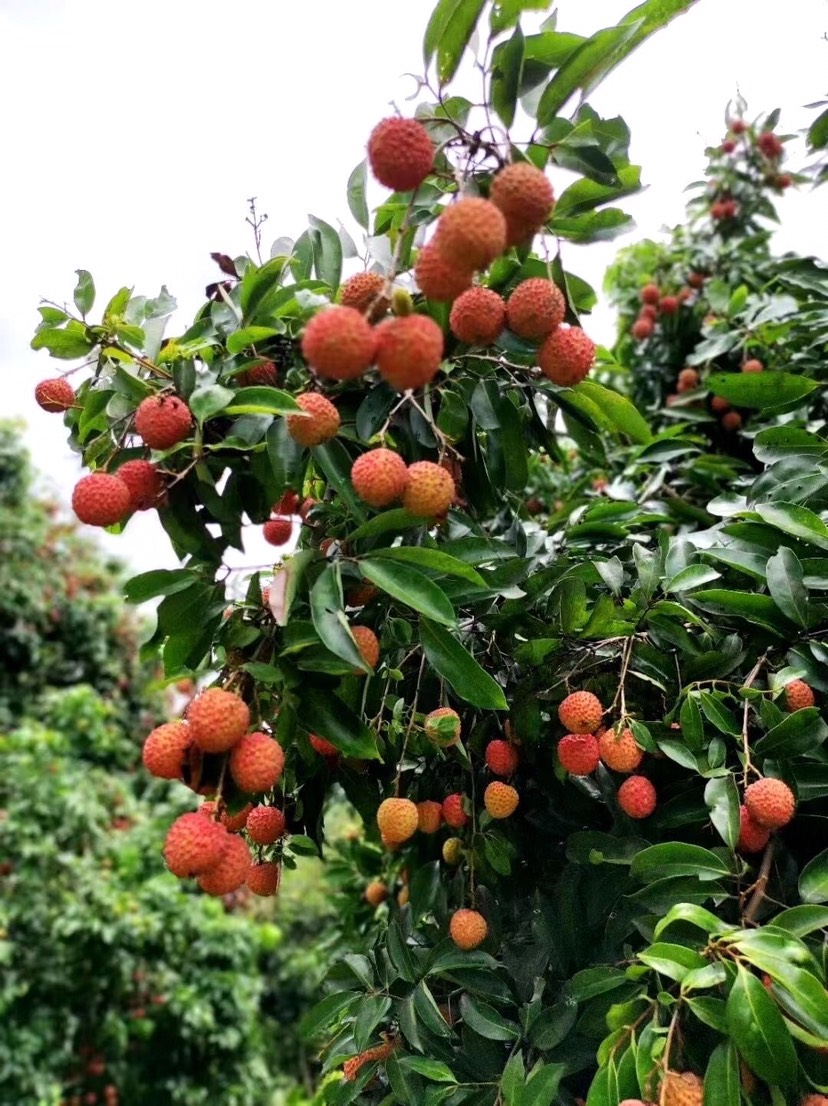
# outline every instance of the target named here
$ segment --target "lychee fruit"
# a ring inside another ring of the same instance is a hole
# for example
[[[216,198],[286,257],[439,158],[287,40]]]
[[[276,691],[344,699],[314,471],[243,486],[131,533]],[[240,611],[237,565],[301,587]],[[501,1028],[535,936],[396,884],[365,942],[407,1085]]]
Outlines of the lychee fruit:
[[[249,847],[242,837],[234,835],[228,835],[219,863],[198,877],[198,883],[202,890],[213,896],[221,896],[233,893],[245,883],[252,864],[252,858]],[[205,819],[200,819],[208,824],[214,824]]]
[[[771,159],[775,159],[779,157],[783,150],[783,144],[773,132],[766,131],[759,134],[756,140],[756,144],[765,156]]]
[[[722,153],[726,154],[730,154],[734,152],[736,148],[736,143],[731,139],[725,139],[721,144],[720,148]]]
[[[484,794],[484,804],[487,811],[493,819],[505,819],[513,814],[519,803],[519,794],[515,788],[501,781],[493,781],[487,785]]]
[[[487,745],[485,753],[485,761],[490,770],[497,776],[509,776],[516,770],[519,759],[517,751],[509,742],[501,739],[495,739]]]
[[[639,316],[631,326],[631,333],[634,338],[638,340],[642,340],[648,338],[652,335],[654,328],[654,322],[649,316]]]
[[[420,252],[414,270],[414,277],[420,290],[425,297],[436,302],[450,302],[472,286],[473,270],[459,268],[441,255],[432,243],[428,243]]]
[[[806,1095],[801,1101],[800,1106],[828,1106],[828,1095],[817,1094],[816,1093]]]
[[[376,355],[376,366],[383,379],[391,386],[401,392],[421,387],[431,381],[438,371],[443,358],[444,342],[442,328],[432,319],[426,315],[413,314],[391,318],[381,323],[376,329],[377,350]]]
[[[226,809],[221,816],[220,821],[230,833],[236,833],[246,828],[249,816],[253,809],[253,803],[246,803],[242,808],[232,813]]]
[[[613,727],[604,731],[598,738],[600,757],[604,764],[610,769],[623,773],[633,772],[639,765],[643,758],[643,752],[636,743],[632,732],[628,727],[619,733]]]
[[[193,740],[204,752],[213,753],[225,752],[238,742],[248,729],[250,722],[250,713],[247,704],[235,693],[214,687],[207,689],[191,701],[187,709],[187,716]]]
[[[465,291],[455,300],[451,310],[449,322],[453,334],[461,341],[469,345],[488,345],[495,341],[504,328],[506,317],[506,306],[501,296],[487,288],[476,286]]]
[[[289,415],[286,420],[287,429],[292,438],[304,447],[316,447],[337,435],[341,422],[338,410],[330,400],[319,392],[310,392],[296,396],[296,403],[311,417],[303,417],[299,415]]]
[[[272,514],[278,516],[289,516],[295,514],[299,505],[299,496],[293,489],[287,489],[283,494],[280,499],[271,509]]]
[[[408,470],[402,457],[390,449],[380,447],[361,454],[353,464],[351,470],[351,479],[356,494],[365,502],[375,508],[385,507],[399,499],[404,492],[408,478]]]
[[[695,368],[688,367],[681,370],[678,375],[677,384],[677,391],[681,393],[692,390],[699,386],[699,374]]]
[[[511,294],[506,306],[508,326],[517,336],[533,341],[539,341],[545,338],[563,322],[566,310],[565,299],[560,289],[551,281],[541,278],[530,278],[520,283]]]
[[[321,376],[342,381],[354,379],[362,375],[374,360],[376,349],[376,335],[369,323],[357,309],[345,306],[333,306],[318,312],[307,324],[302,339],[302,353],[309,365]]]
[[[152,463],[145,460],[138,459],[125,462],[117,471],[117,477],[127,485],[130,493],[130,506],[132,510],[147,510],[158,505],[164,490],[163,479],[157,467]]]
[[[338,298],[341,305],[353,308],[368,318],[369,322],[375,323],[384,317],[387,312],[390,301],[385,291],[387,281],[381,274],[370,272],[362,272],[354,275],[344,282],[340,289]]]
[[[261,732],[254,732],[243,736],[233,747],[230,754],[229,766],[232,777],[241,790],[252,794],[270,791],[281,777],[284,768],[285,758],[283,749],[275,739]]]
[[[271,360],[263,360],[248,367],[236,377],[239,384],[244,387],[258,386],[263,387],[274,387],[278,385],[278,371],[276,366]]]
[[[687,277],[687,284],[693,289],[698,290],[703,286],[705,279],[705,274],[695,271],[691,271]]]
[[[189,437],[192,426],[192,415],[188,406],[182,399],[173,395],[153,395],[144,399],[137,408],[134,422],[135,430],[149,448],[160,450],[168,449]]]
[[[792,790],[781,780],[768,777],[759,780],[749,785],[745,792],[744,803],[753,819],[762,826],[770,830],[777,830],[788,824],[793,817],[796,805],[796,801]]]
[[[442,824],[443,819],[441,803],[431,800],[427,800],[422,802],[416,803],[417,807],[419,823],[419,830],[424,833],[431,834],[438,832]]]
[[[364,662],[372,669],[376,668],[380,655],[380,648],[377,636],[368,626],[352,626],[350,628],[360,654]],[[353,674],[365,675],[362,669],[355,669]]]
[[[442,811],[444,820],[448,826],[454,829],[459,829],[465,826],[468,822],[469,818],[464,809],[464,796],[459,793],[452,793],[443,800],[442,807]]]
[[[721,414],[730,410],[730,404],[724,397],[718,396],[712,396],[710,403],[711,410],[715,413]]]
[[[600,757],[598,740],[591,734],[567,734],[558,742],[557,751],[558,759],[561,765],[569,774],[577,776],[585,776],[594,772],[598,765]]]
[[[507,245],[523,244],[544,226],[553,210],[555,199],[552,186],[545,174],[529,162],[523,161],[506,166],[494,176],[490,191],[490,199],[503,213],[507,221],[508,230]]]
[[[378,827],[383,840],[393,847],[401,844],[411,838],[418,828],[419,822],[419,816],[416,804],[409,799],[401,798],[388,798],[383,801],[378,808],[376,818]]]
[[[314,734],[309,734],[309,741],[313,749],[320,755],[327,758],[335,758],[339,756],[339,751],[336,746],[324,739]]]
[[[790,712],[801,709],[814,706],[815,702],[815,698],[814,693],[811,687],[801,679],[795,679],[786,684],[784,691],[785,704]]]
[[[677,297],[673,295],[668,295],[663,297],[659,301],[659,310],[662,315],[668,315],[675,314],[678,310],[679,306],[679,302]]]
[[[476,948],[484,942],[488,934],[488,928],[485,918],[477,911],[466,909],[460,909],[455,912],[450,919],[449,932],[451,938],[458,947],[464,950],[471,950]]]
[[[544,340],[538,353],[538,364],[545,376],[554,383],[560,386],[573,386],[581,382],[588,374],[593,364],[595,353],[595,345],[580,327],[568,327],[561,325]]]
[[[185,752],[192,740],[189,724],[185,722],[178,721],[163,724],[155,728],[145,740],[142,752],[142,762],[153,777],[165,779],[180,779]]]
[[[262,536],[267,543],[276,547],[282,547],[290,541],[293,531],[293,521],[289,518],[282,517],[268,520],[264,524],[262,530]]]
[[[560,722],[572,734],[591,734],[596,732],[601,723],[603,715],[603,708],[601,702],[593,693],[585,691],[577,691],[568,695],[559,705],[558,714]]]
[[[455,866],[459,864],[462,858],[463,845],[461,839],[456,837],[451,837],[446,839],[441,850],[443,859],[445,863],[451,866]]]
[[[371,906],[376,908],[384,902],[388,897],[389,892],[387,886],[383,883],[379,881],[372,881],[366,887],[364,893],[364,898]]]
[[[501,210],[490,201],[476,197],[467,197],[459,200],[443,209],[438,221],[434,244],[439,253],[450,263],[460,268],[475,270],[484,269],[505,250],[507,234],[506,220]]]
[[[378,589],[374,585],[367,583],[363,583],[351,587],[346,591],[345,596],[346,605],[355,608],[364,607],[376,598],[379,593]]]
[[[620,785],[617,795],[618,803],[622,811],[633,819],[643,819],[652,814],[656,807],[657,799],[655,788],[648,778],[638,775],[632,775]]]
[[[737,411],[730,410],[723,414],[721,421],[722,428],[730,432],[734,432],[740,429],[743,423],[741,414]]]
[[[284,813],[276,807],[260,805],[252,808],[247,816],[246,829],[249,837],[256,845],[265,846],[272,844],[285,835],[286,823]]]
[[[408,904],[410,897],[410,888],[405,885],[398,893],[397,898],[397,902],[400,907],[402,907]]]
[[[762,851],[768,843],[770,836],[770,830],[756,822],[745,805],[740,805],[740,831],[736,848],[745,853],[756,853]]]
[[[764,369],[764,365],[759,359],[751,358],[744,361],[741,366],[741,371],[745,373],[761,373]]]
[[[427,714],[424,720],[423,726],[426,736],[437,745],[446,746],[454,744],[460,739],[461,731],[461,721],[457,712],[450,707],[440,707]]]
[[[219,864],[230,839],[225,828],[218,823],[204,817],[196,811],[180,815],[172,824],[167,833],[163,850],[164,857],[168,867],[173,874],[182,879],[203,874]]]
[[[661,291],[658,286],[652,283],[648,283],[642,287],[639,294],[642,304],[657,305],[661,298]]]
[[[704,1083],[700,1077],[690,1072],[683,1072],[667,1071],[661,1093],[661,1106],[703,1106],[704,1092]]]
[[[417,120],[392,117],[380,121],[372,131],[368,141],[368,158],[372,173],[381,184],[395,191],[404,192],[417,188],[433,169],[434,146],[426,128]]]
[[[281,870],[280,865],[274,862],[259,862],[251,865],[247,872],[246,885],[253,894],[262,897],[270,897],[278,892]]]
[[[443,466],[427,461],[417,461],[407,468],[407,480],[402,497],[402,505],[410,514],[424,518],[436,518],[445,514],[456,496],[456,488],[452,476]]]
[[[35,399],[38,405],[44,410],[51,413],[64,412],[73,406],[75,399],[75,391],[66,378],[59,377],[39,382],[35,388]]]
[[[130,513],[131,503],[129,487],[117,476],[101,472],[95,472],[80,479],[73,490],[72,499],[72,507],[79,520],[85,524],[106,527],[121,521]]]

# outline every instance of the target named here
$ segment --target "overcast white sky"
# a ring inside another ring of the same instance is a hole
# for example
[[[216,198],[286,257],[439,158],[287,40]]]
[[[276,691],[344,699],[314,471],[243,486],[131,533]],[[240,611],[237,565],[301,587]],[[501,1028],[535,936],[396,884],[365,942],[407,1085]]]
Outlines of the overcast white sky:
[[[40,412],[30,397],[36,381],[54,372],[46,353],[28,349],[40,296],[69,300],[77,267],[91,270],[103,302],[123,283],[151,295],[165,282],[186,312],[195,308],[216,272],[208,255],[212,249],[238,255],[250,247],[245,199],[255,194],[269,216],[265,240],[301,233],[308,211],[334,223],[349,218],[344,194],[348,173],[362,157],[367,135],[393,99],[404,111],[414,83],[402,75],[422,69],[421,37],[435,0],[308,0],[304,3],[264,0],[143,0],[135,5],[103,0],[0,0],[0,133],[3,168],[0,210],[0,377],[4,382],[1,414],[24,416],[37,465],[67,494],[78,475],[59,418]],[[702,0],[647,44],[589,99],[599,113],[624,115],[632,130],[632,159],[643,165],[648,192],[625,202],[638,226],[620,245],[681,220],[685,186],[702,175],[704,145],[721,140],[725,102],[740,89],[753,113],[782,107],[782,130],[796,132],[814,117],[802,105],[828,95],[828,0],[794,0],[781,11],[766,0]],[[777,247],[828,257],[827,190],[785,196]],[[151,517],[133,518],[124,538],[105,541],[141,571],[173,560]],[[588,34],[618,20],[634,0],[559,0],[559,29]],[[617,245],[566,248],[567,266],[598,286]],[[605,308],[586,327],[597,340],[611,341],[614,322]]]

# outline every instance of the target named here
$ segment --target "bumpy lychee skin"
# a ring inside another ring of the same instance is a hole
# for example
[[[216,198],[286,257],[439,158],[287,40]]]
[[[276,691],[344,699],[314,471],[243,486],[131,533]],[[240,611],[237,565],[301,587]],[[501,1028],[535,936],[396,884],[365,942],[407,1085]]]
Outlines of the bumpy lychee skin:
[[[333,306],[320,311],[307,323],[302,340],[302,352],[309,365],[321,376],[342,381],[354,379],[362,375],[374,360],[376,349],[376,336],[371,326],[359,311],[354,308],[345,306]]]
[[[387,314],[390,301],[385,293],[386,279],[378,273],[365,272],[356,274],[343,283],[339,292],[339,301],[341,305],[353,308],[367,317],[370,322],[377,322]]]
[[[654,328],[654,323],[652,319],[646,316],[642,316],[635,320],[631,328],[631,333],[634,338],[638,340],[644,340],[652,335]]]
[[[370,1063],[381,1062],[387,1059],[393,1052],[396,1046],[396,1041],[390,1041],[380,1045],[376,1046],[365,1051],[345,1062],[343,1066],[343,1081],[353,1081],[362,1067]]]
[[[292,438],[304,447],[315,447],[333,438],[338,432],[341,421],[336,407],[327,397],[318,392],[311,392],[296,396],[296,403],[311,416],[288,415],[286,422],[288,431]]]
[[[469,817],[463,808],[464,798],[460,793],[452,793],[443,800],[442,807],[442,812],[444,820],[448,826],[454,829],[459,829],[464,827],[469,821]]]
[[[281,868],[279,864],[272,862],[260,862],[252,865],[247,872],[246,885],[253,894],[262,897],[270,897],[277,893],[280,882]]]
[[[620,787],[617,794],[618,803],[623,812],[633,819],[639,820],[649,817],[655,809],[657,801],[656,791],[650,780],[640,775],[631,775]]]
[[[473,270],[458,267],[442,256],[431,242],[420,251],[414,270],[414,277],[421,292],[428,299],[439,302],[450,302],[472,286]]]
[[[179,878],[187,878],[205,873],[220,863],[229,839],[226,829],[218,823],[204,817],[196,811],[180,815],[171,825],[166,836],[163,852],[166,863],[171,872]]]
[[[802,680],[796,679],[789,682],[785,687],[784,693],[785,703],[789,711],[793,712],[800,709],[814,706],[815,700],[814,692],[809,685]]]
[[[186,403],[178,397],[170,395],[164,396],[153,395],[144,399],[137,408],[134,422],[135,430],[149,448],[160,450],[168,449],[189,437],[192,426],[192,415]]]
[[[595,771],[600,760],[598,740],[591,734],[567,734],[558,742],[557,751],[558,759],[561,765],[569,774],[577,776],[586,776]]]
[[[220,821],[230,833],[237,833],[246,828],[249,816],[253,809],[253,804],[247,803],[240,809],[232,813],[226,809],[221,816]]]
[[[408,479],[408,471],[404,461],[400,455],[389,449],[382,447],[366,452],[356,459],[351,470],[351,478],[354,489],[358,496],[372,507],[379,508],[387,506],[399,499],[404,492]]]
[[[476,948],[484,942],[488,934],[488,928],[485,918],[477,911],[465,909],[460,909],[452,915],[449,927],[449,934],[456,945],[463,950],[471,950]]]
[[[72,496],[72,507],[79,520],[85,524],[106,527],[121,521],[130,513],[131,502],[129,488],[119,477],[101,472],[96,472],[81,478],[75,486]]]
[[[678,375],[677,382],[677,392],[682,393],[698,387],[700,378],[698,371],[690,366],[681,370]]]
[[[461,199],[445,208],[439,217],[434,242],[435,247],[448,262],[460,268],[475,270],[484,269],[505,250],[507,234],[506,220],[499,208],[487,200],[475,197]]]
[[[422,315],[413,314],[389,319],[380,324],[376,329],[377,342],[376,365],[381,376],[387,383],[400,392],[421,387],[432,380],[440,368],[444,350],[444,337],[440,327],[432,318]]]
[[[454,744],[460,739],[461,731],[461,720],[456,711],[448,707],[440,707],[426,715],[423,725],[426,736],[437,745],[446,746]]]
[[[494,176],[490,192],[490,199],[503,213],[510,227],[509,244],[517,244],[536,232],[543,226],[551,214],[555,200],[552,186],[545,174],[528,162],[518,162],[505,167]],[[519,233],[515,228],[524,228]]]
[[[745,792],[744,803],[753,819],[762,826],[770,830],[780,829],[790,822],[795,812],[796,802],[793,792],[783,781],[772,778],[763,778],[749,785]]]
[[[484,804],[487,811],[493,819],[504,819],[510,817],[517,808],[519,801],[519,795],[516,789],[501,781],[493,781],[487,785],[484,794]]]
[[[220,753],[226,751],[236,744],[245,733],[250,723],[250,713],[246,703],[237,694],[218,688],[209,688],[193,699],[187,709],[187,718],[193,739],[202,750],[209,753]]]
[[[399,845],[411,838],[418,828],[419,822],[419,816],[416,804],[409,799],[399,798],[390,798],[384,800],[379,806],[376,817],[379,830],[382,837],[391,846]]]
[[[704,1084],[702,1079],[693,1073],[671,1071],[666,1074],[662,1091],[661,1106],[703,1106],[704,1090]]]
[[[817,1094],[816,1093],[806,1095],[801,1101],[800,1106],[828,1106],[828,1095]]]
[[[678,311],[679,305],[679,301],[677,297],[672,295],[662,296],[659,302],[659,311],[664,315],[669,315],[674,314]]]
[[[247,816],[246,829],[249,837],[255,844],[263,846],[270,845],[285,835],[286,823],[284,813],[275,806],[254,806]]]
[[[442,849],[442,857],[445,863],[451,866],[455,866],[459,864],[462,858],[463,846],[461,839],[456,837],[450,837],[445,840]]]
[[[192,740],[188,723],[178,721],[163,724],[155,728],[145,740],[142,752],[142,762],[153,777],[165,779],[176,779],[180,778],[186,751]]]
[[[278,369],[272,361],[263,360],[242,371],[235,379],[241,387],[251,387],[255,386],[274,387],[278,385]]]
[[[75,399],[75,392],[68,380],[59,377],[42,381],[35,386],[35,400],[42,409],[50,413],[57,413],[64,412],[73,406]]]
[[[388,897],[389,892],[387,886],[383,883],[379,881],[372,881],[366,887],[364,893],[364,898],[372,907],[376,907],[382,904]]]
[[[507,303],[507,318],[509,329],[520,337],[533,341],[540,341],[554,331],[564,320],[566,309],[565,299],[559,288],[551,281],[541,278],[530,278],[520,283],[511,294]]]
[[[339,751],[336,746],[324,739],[314,734],[309,734],[309,741],[313,749],[321,756],[328,758],[335,758],[339,756]]]
[[[661,298],[661,291],[657,285],[651,283],[642,287],[640,291],[640,299],[643,304],[657,305]]]
[[[220,859],[217,865],[198,877],[198,883],[202,890],[213,896],[221,896],[233,893],[245,883],[252,865],[252,858],[249,847],[243,838],[239,836],[229,835]]]
[[[155,465],[149,461],[137,459],[125,462],[117,471],[117,475],[128,487],[130,494],[130,505],[132,510],[139,510],[143,511],[158,506],[164,490],[163,480],[159,471]]]
[[[481,287],[473,287],[462,293],[454,302],[450,315],[450,327],[454,335],[461,341],[471,345],[488,345],[495,341],[504,328],[506,317],[506,306],[501,296],[489,289]]]
[[[643,758],[643,752],[636,743],[632,731],[626,727],[619,734],[615,729],[611,728],[604,731],[599,737],[599,750],[602,762],[610,769],[623,773],[633,772],[640,764]]]
[[[368,626],[351,626],[350,628],[362,658],[373,670],[379,662],[380,652],[379,642],[376,635]],[[355,674],[364,675],[366,674],[361,669],[355,670]]]
[[[595,345],[581,328],[560,326],[544,340],[538,354],[538,363],[544,375],[554,383],[560,386],[573,386],[581,382],[588,375],[594,361]]]
[[[485,760],[488,767],[495,775],[507,777],[514,773],[519,761],[517,750],[507,741],[500,739],[495,739],[487,745],[485,753]]]
[[[270,791],[281,777],[284,768],[285,758],[284,752],[276,740],[260,731],[243,736],[231,750],[229,764],[231,775],[241,790],[253,794]]]
[[[739,851],[750,854],[762,851],[766,846],[770,837],[770,830],[756,822],[745,805],[740,805],[740,829],[738,841],[736,846]]]
[[[756,143],[760,150],[770,159],[775,159],[779,157],[783,150],[783,144],[773,132],[766,131],[759,134],[757,138]]]
[[[424,833],[431,834],[438,832],[442,824],[443,819],[442,812],[442,805],[437,801],[427,800],[416,804],[418,813],[419,825],[419,830]]]
[[[282,547],[290,541],[293,531],[293,523],[291,519],[281,517],[279,518],[271,519],[264,523],[262,530],[262,536],[267,543],[275,547]]]
[[[406,484],[402,499],[403,506],[409,513],[422,518],[434,518],[444,515],[455,498],[456,490],[454,481],[450,473],[440,465],[427,461],[418,461],[408,467]]]
[[[741,371],[745,373],[760,373],[764,371],[764,366],[762,362],[755,358],[751,358],[744,361],[741,366]]]
[[[368,158],[372,173],[381,184],[395,191],[406,192],[416,188],[433,170],[434,148],[426,128],[416,120],[393,117],[382,120],[372,131],[368,143]]]
[[[578,691],[570,694],[559,704],[558,713],[561,724],[572,734],[594,734],[602,723],[603,709],[601,702],[593,693],[585,691]]]

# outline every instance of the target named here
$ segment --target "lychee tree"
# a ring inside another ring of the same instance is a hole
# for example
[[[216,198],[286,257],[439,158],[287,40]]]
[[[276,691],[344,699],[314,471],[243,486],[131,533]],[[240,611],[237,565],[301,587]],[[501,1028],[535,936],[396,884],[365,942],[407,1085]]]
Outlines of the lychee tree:
[[[76,487],[72,503],[82,521],[121,529],[132,510],[155,506],[183,567],[142,574],[126,587],[132,602],[161,596],[154,639],[170,679],[203,676],[204,688],[184,714],[148,736],[143,760],[153,774],[180,779],[208,800],[172,823],[163,848],[170,869],[210,893],[275,893],[281,874],[321,847],[326,798],[337,785],[363,818],[373,846],[349,855],[364,878],[352,891],[376,910],[372,941],[331,971],[331,991],[302,1026],[324,1051],[325,1099],[534,1106],[656,1101],[665,1106],[789,1102],[828,1084],[823,1053],[828,1015],[822,949],[828,864],[808,804],[828,793],[820,747],[828,731],[812,698],[828,688],[821,654],[824,523],[815,509],[762,501],[702,537],[686,518],[631,501],[590,505],[581,517],[546,530],[526,521],[523,494],[532,457],[562,458],[561,425],[580,448],[662,446],[625,396],[588,378],[595,350],[579,323],[595,294],[564,267],[561,244],[611,237],[629,221],[611,202],[638,187],[625,125],[581,104],[570,119],[562,110],[687,4],[651,0],[587,40],[558,31],[552,18],[527,35],[520,12],[542,5],[440,0],[425,34],[427,104],[378,124],[347,187],[351,215],[365,231],[364,271],[341,282],[351,239],[315,216],[298,240],[277,239],[269,260],[216,256],[223,275],[188,330],[164,342],[159,321],[173,306],[166,293],[151,301],[121,290],[92,324],[93,279],[81,270],[73,310],[45,304],[34,345],[70,359],[86,357],[92,373],[71,393],[41,386],[43,405],[64,410],[71,441],[91,471]],[[287,548],[271,576],[254,571],[240,589],[224,555],[257,529],[267,543]],[[447,90],[477,28],[483,105]],[[368,215],[367,170],[393,193]],[[733,539],[759,547],[744,560],[729,555]]]

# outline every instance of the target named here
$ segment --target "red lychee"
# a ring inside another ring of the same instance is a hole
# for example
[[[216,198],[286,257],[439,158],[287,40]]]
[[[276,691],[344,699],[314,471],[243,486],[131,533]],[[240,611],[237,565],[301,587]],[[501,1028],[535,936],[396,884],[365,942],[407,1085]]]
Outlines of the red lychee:
[[[351,478],[354,489],[358,496],[372,507],[378,508],[387,506],[399,499],[404,492],[408,478],[408,470],[402,457],[391,450],[381,447],[362,454],[354,463],[351,470]]]
[[[431,300],[439,302],[450,302],[472,286],[473,271],[453,265],[438,252],[433,243],[429,243],[420,251],[414,271],[415,280],[422,294]]]
[[[699,374],[696,369],[689,367],[681,370],[677,379],[677,392],[682,393],[692,390],[698,386],[700,381]]]
[[[387,798],[381,803],[377,811],[376,820],[382,838],[385,843],[392,847],[399,845],[411,838],[418,828],[419,822],[419,816],[416,804],[409,799],[401,798]]]
[[[149,448],[159,450],[168,449],[189,437],[192,426],[192,415],[186,403],[175,395],[153,395],[144,399],[137,408],[134,422],[135,430]]]
[[[661,297],[661,291],[659,287],[653,283],[649,283],[641,288],[640,293],[640,301],[644,304],[657,305]]]
[[[368,140],[368,159],[373,174],[380,183],[394,191],[405,192],[417,188],[432,170],[434,155],[433,144],[426,128],[417,120],[392,117],[383,120],[375,126]]]
[[[618,789],[617,798],[620,809],[630,817],[637,820],[647,818],[655,810],[657,799],[655,788],[648,778],[638,775],[631,775]]]
[[[179,878],[187,878],[205,873],[219,864],[229,839],[225,827],[195,812],[180,815],[169,828],[163,850],[166,863],[171,872]]]
[[[742,417],[739,412],[730,410],[721,417],[721,426],[727,431],[734,432],[740,429],[743,423]]]
[[[220,821],[225,826],[229,833],[237,833],[246,827],[249,816],[253,809],[253,803],[246,803],[242,808],[233,813],[225,810],[221,816]]]
[[[611,728],[604,731],[599,738],[599,747],[601,759],[607,767],[618,772],[627,773],[633,772],[639,765],[643,757],[643,752],[636,743],[632,731],[628,728],[624,728],[619,734],[615,729]]]
[[[252,864],[252,858],[249,847],[242,837],[234,835],[227,835],[225,847],[217,864],[198,877],[198,883],[202,890],[213,896],[222,896],[233,893],[245,883]],[[208,824],[216,825],[202,818]]]
[[[460,909],[453,914],[450,921],[449,932],[452,939],[457,946],[464,950],[474,949],[484,942],[488,934],[488,928],[485,918],[477,911],[466,909]]]
[[[379,662],[380,652],[379,642],[375,633],[369,627],[358,625],[350,628],[362,658],[373,670]],[[354,674],[361,675],[366,674],[359,668]]]
[[[339,751],[336,746],[324,739],[314,734],[309,734],[309,742],[314,750],[321,756],[328,758],[335,758],[339,756]]]
[[[247,817],[246,827],[248,835],[253,842],[262,846],[270,845],[283,836],[286,828],[286,820],[283,812],[276,807],[260,805],[252,808]]]
[[[416,804],[418,813],[418,827],[421,832],[428,834],[432,834],[438,832],[442,824],[443,819],[441,803],[430,800],[426,800]]]
[[[571,775],[582,776],[588,775],[595,771],[600,760],[598,740],[591,734],[573,734],[566,734],[558,743],[557,750],[558,759],[562,767]]]
[[[504,214],[507,224],[507,245],[523,244],[542,228],[552,213],[555,200],[552,186],[545,174],[529,162],[524,161],[511,164],[499,171],[493,179],[490,191],[490,199]]]
[[[243,387],[251,387],[255,386],[266,387],[274,387],[278,385],[278,371],[276,366],[271,360],[262,360],[251,365],[236,377],[239,385]]]
[[[411,514],[424,518],[435,518],[445,514],[455,497],[456,490],[453,478],[447,470],[440,465],[427,461],[418,461],[408,467],[406,483],[402,498],[403,507]]]
[[[305,417],[298,415],[288,415],[286,422],[288,431],[292,438],[304,447],[315,447],[336,436],[340,426],[340,417],[336,407],[328,398],[318,392],[310,392],[296,396],[296,403],[311,417]]]
[[[163,480],[157,467],[149,461],[137,459],[125,462],[117,471],[117,475],[128,487],[130,494],[130,505],[132,510],[147,510],[158,505],[164,490]]]
[[[801,679],[796,679],[787,683],[784,690],[784,699],[788,710],[792,712],[801,709],[814,706],[815,702],[815,698],[814,693],[810,686]]]
[[[730,121],[729,128],[732,134],[739,135],[743,133],[747,130],[747,125],[743,119],[738,118]]]
[[[243,735],[231,750],[229,764],[231,775],[241,790],[252,794],[270,791],[281,777],[284,768],[285,758],[284,751],[276,740],[261,731]]]
[[[558,713],[561,724],[571,733],[576,734],[595,733],[601,723],[603,715],[603,708],[601,702],[593,693],[585,691],[577,691],[566,696],[559,706]]]
[[[187,709],[187,718],[193,740],[204,752],[213,753],[225,752],[238,742],[245,733],[250,723],[250,711],[244,700],[232,692],[213,687],[205,690],[190,703]]]
[[[276,547],[280,547],[288,543],[291,539],[293,531],[293,521],[289,518],[279,518],[271,519],[264,523],[262,530],[262,536],[267,543]]]
[[[506,315],[506,306],[501,296],[490,289],[478,286],[463,292],[454,302],[450,315],[450,327],[454,335],[461,341],[471,345],[488,345],[495,341],[504,328]]]
[[[176,779],[180,778],[186,750],[192,741],[189,724],[185,722],[178,721],[163,724],[155,728],[145,740],[142,752],[143,763],[152,776],[164,779]]]
[[[385,884],[378,881],[372,881],[366,887],[364,893],[364,897],[367,903],[375,908],[382,904],[388,897],[389,892],[388,888]]]
[[[634,338],[638,340],[642,340],[648,338],[652,335],[654,328],[654,323],[651,317],[645,316],[639,316],[631,326],[631,333]]]
[[[711,410],[716,413],[723,413],[730,410],[730,404],[724,397],[718,396],[713,396],[710,402]]]
[[[475,270],[484,269],[505,250],[507,233],[506,221],[500,209],[488,200],[475,197],[461,198],[444,209],[439,218],[434,241],[435,247],[447,262],[459,268]]]
[[[519,803],[519,794],[515,788],[500,781],[493,781],[487,785],[484,794],[484,806],[492,819],[505,819],[513,814]]]
[[[566,306],[563,294],[553,282],[542,278],[530,278],[520,283],[511,294],[507,303],[507,319],[509,328],[520,337],[533,341],[539,341],[545,338],[561,324],[565,316]]]
[[[766,131],[759,134],[756,140],[756,144],[765,156],[770,159],[775,159],[779,157],[783,150],[783,144],[773,132]]]
[[[740,805],[740,831],[736,848],[745,853],[754,853],[762,851],[768,843],[770,836],[770,830],[756,822],[745,805]]]
[[[782,780],[767,777],[750,784],[744,794],[744,804],[751,816],[759,825],[771,830],[780,829],[790,822],[795,812],[796,802],[793,792]]]
[[[560,326],[544,340],[538,354],[538,364],[545,376],[559,386],[573,386],[581,382],[588,374],[593,364],[595,353],[595,345],[580,327],[570,327]]]
[[[470,817],[465,813],[464,806],[464,796],[459,793],[452,793],[443,800],[442,807],[443,817],[447,825],[454,829],[460,829],[468,823]]]
[[[499,776],[510,776],[516,770],[519,759],[517,751],[509,742],[501,739],[495,739],[487,745],[485,753],[486,764],[493,773]]]
[[[42,409],[51,413],[64,412],[73,406],[75,399],[75,393],[70,383],[65,378],[59,377],[42,381],[37,384],[35,390],[35,400]]]
[[[688,274],[687,279],[687,284],[693,289],[698,290],[703,286],[705,279],[704,273],[693,271]]]
[[[376,328],[377,343],[376,366],[383,379],[399,392],[421,387],[432,380],[438,371],[443,357],[444,345],[443,333],[439,325],[428,316],[414,314],[387,319]]]
[[[318,312],[307,324],[302,340],[302,353],[308,363],[319,375],[341,381],[356,379],[373,363],[376,351],[376,338],[374,330],[360,312],[354,308],[343,306],[333,306]]]
[[[247,871],[246,880],[247,886],[253,894],[263,897],[268,897],[277,893],[279,886],[281,869],[279,864],[272,862],[260,862],[251,865]]]
[[[668,315],[675,314],[678,310],[679,306],[679,302],[677,297],[673,295],[668,295],[661,298],[659,302],[659,310],[662,315]]]
[[[353,308],[368,318],[369,322],[378,322],[387,312],[390,301],[385,291],[387,282],[379,273],[363,272],[354,275],[341,286],[338,299],[341,305]]]
[[[745,373],[759,373],[764,370],[764,366],[762,362],[755,358],[751,358],[744,361],[741,366],[741,371]]]
[[[119,477],[101,472],[95,472],[80,479],[73,490],[72,506],[79,520],[86,524],[104,527],[112,525],[123,520],[130,512],[131,501],[129,488]]]

